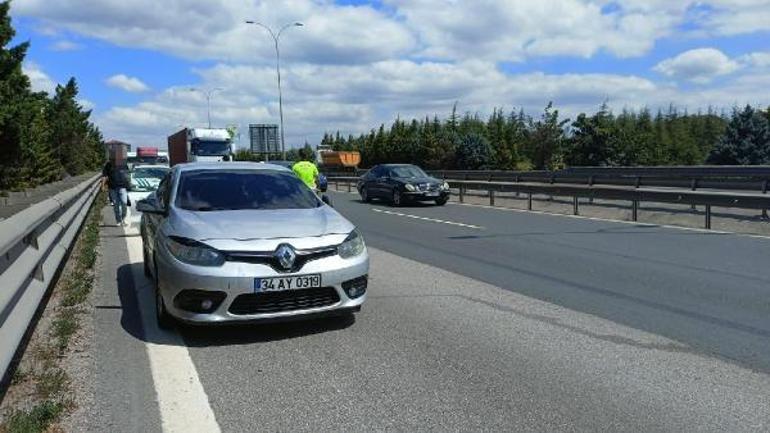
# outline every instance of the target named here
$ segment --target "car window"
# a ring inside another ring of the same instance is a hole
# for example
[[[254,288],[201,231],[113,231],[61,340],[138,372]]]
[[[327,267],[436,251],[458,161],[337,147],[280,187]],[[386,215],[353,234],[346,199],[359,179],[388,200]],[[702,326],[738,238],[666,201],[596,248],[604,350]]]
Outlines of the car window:
[[[400,166],[391,167],[389,171],[391,177],[404,178],[412,178],[427,177],[427,174],[423,170],[416,166],[410,165],[406,165]]]
[[[197,211],[242,210],[248,209],[261,210],[290,209],[306,209],[319,207],[323,204],[309,188],[291,172],[264,170],[239,170],[227,171],[198,170],[183,172],[180,178],[175,201],[176,206],[183,209]]]
[[[162,209],[166,209],[168,201],[169,195],[169,189],[171,173],[169,171],[161,181],[156,192],[156,195],[158,203]]]

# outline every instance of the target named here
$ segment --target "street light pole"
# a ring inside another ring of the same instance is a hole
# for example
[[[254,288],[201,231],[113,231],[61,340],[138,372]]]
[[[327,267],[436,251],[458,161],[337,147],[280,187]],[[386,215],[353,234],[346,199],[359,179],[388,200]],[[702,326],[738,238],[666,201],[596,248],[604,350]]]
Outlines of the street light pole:
[[[282,92],[281,83],[280,60],[279,39],[284,30],[290,27],[300,27],[304,25],[299,22],[285,24],[276,34],[270,27],[259,22],[248,20],[247,24],[257,25],[267,30],[271,37],[273,38],[276,55],[276,66],[279,102],[279,112],[281,136],[281,147],[282,159],[286,159],[285,143],[284,136],[284,124],[282,106]]]
[[[208,128],[211,129],[211,119],[210,106],[211,98],[214,93],[218,91],[223,91],[224,89],[219,87],[211,89],[201,89],[192,87],[194,88],[189,88],[190,91],[194,91],[201,92],[205,97],[207,101],[207,112]]]

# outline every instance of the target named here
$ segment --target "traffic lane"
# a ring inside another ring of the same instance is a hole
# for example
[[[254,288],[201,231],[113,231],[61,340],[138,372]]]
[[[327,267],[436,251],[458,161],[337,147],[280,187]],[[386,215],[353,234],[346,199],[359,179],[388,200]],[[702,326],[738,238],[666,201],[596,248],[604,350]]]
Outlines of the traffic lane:
[[[371,248],[372,268],[368,301],[354,323],[329,320],[279,325],[214,328],[186,328],[180,329],[222,431],[731,431],[756,431],[768,428],[770,384],[769,376],[693,352],[684,344],[536,300],[468,278]]]
[[[694,229],[665,227],[655,225],[584,218],[576,218],[566,215],[556,215],[454,203],[441,207],[430,204],[417,203],[395,209],[382,202],[375,201],[367,205],[371,209],[376,209],[432,218],[442,218],[450,221],[481,226],[487,229],[486,233],[474,235],[474,238],[515,237],[525,237],[551,242],[566,239],[573,246],[579,242],[587,253],[622,255],[641,261],[652,261],[659,264],[666,263],[674,266],[729,274],[746,278],[757,277],[770,284],[770,274],[764,265],[764,257],[770,250],[770,239],[764,238]],[[335,200],[343,200],[339,205],[362,204],[357,195],[335,194]],[[725,243],[738,250],[740,254],[724,257]],[[636,241],[644,235],[650,240]]]
[[[360,227],[368,244],[407,257],[460,273],[504,288],[682,341],[699,349],[770,372],[770,310],[767,267],[761,262],[768,252],[769,240],[655,227],[463,206],[391,208],[361,203],[353,194],[334,194],[335,207]],[[386,214],[383,210],[479,226],[483,229],[472,229]],[[751,272],[743,262],[751,264]]]

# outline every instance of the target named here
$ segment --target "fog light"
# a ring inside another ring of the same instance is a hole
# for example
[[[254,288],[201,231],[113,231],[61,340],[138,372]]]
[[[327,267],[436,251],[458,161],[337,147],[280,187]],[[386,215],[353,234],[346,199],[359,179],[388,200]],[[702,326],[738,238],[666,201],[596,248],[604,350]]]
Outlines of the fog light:
[[[191,289],[180,291],[174,298],[173,305],[177,308],[188,312],[210,314],[219,307],[226,297],[226,292]]]
[[[363,295],[366,291],[368,283],[368,276],[367,275],[351,280],[347,281],[342,284],[343,289],[351,300],[359,297]]]

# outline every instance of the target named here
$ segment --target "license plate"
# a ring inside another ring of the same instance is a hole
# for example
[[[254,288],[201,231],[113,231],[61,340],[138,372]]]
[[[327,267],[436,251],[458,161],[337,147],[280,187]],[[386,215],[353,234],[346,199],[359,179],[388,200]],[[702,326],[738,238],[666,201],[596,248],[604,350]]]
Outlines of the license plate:
[[[301,289],[321,287],[321,278],[320,274],[313,274],[315,275],[310,275],[286,277],[262,278],[255,278],[254,283],[254,292],[263,292],[280,291]]]
[[[438,192],[429,192],[425,194],[428,197],[437,197],[441,194]]]

